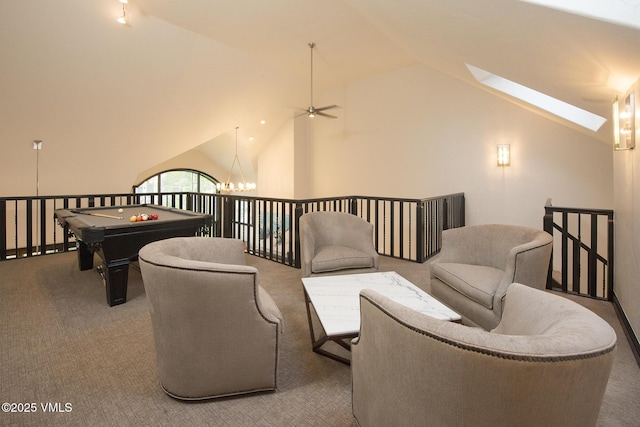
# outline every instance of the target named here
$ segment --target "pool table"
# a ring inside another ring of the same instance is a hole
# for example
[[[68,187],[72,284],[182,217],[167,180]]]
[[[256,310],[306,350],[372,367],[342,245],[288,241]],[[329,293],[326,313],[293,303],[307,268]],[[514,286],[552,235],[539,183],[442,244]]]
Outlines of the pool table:
[[[142,247],[151,242],[173,237],[195,236],[212,225],[212,215],[148,204],[135,205],[68,209],[55,209],[54,216],[67,233],[75,235],[78,252],[78,261],[80,270],[93,269],[93,256],[96,252],[105,263],[97,268],[104,281],[108,305],[113,306],[125,303],[127,294],[128,270],[130,262],[137,259],[138,252]],[[129,217],[140,214],[157,215],[157,219],[132,222]]]

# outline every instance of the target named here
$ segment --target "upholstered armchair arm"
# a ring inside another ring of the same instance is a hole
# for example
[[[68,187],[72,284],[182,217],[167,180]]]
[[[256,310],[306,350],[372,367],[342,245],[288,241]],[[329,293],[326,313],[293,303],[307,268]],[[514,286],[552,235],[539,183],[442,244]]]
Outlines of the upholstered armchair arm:
[[[282,315],[275,302],[271,296],[260,286],[257,287],[258,292],[256,298],[258,309],[262,316],[268,321],[279,325],[279,334],[282,335],[284,327],[283,322]]]
[[[531,241],[517,246],[511,249],[507,257],[504,276],[499,285],[494,298],[494,311],[499,319],[502,313],[504,302],[504,296],[509,285],[513,283],[521,283],[534,288],[541,289],[545,289],[547,279],[548,265],[552,248],[552,243],[551,236],[546,233],[541,231],[541,236]]]
[[[348,225],[349,227],[342,230],[342,235],[340,240],[344,241],[345,246],[349,246],[371,256],[373,260],[373,267],[377,270],[379,263],[379,255],[375,248],[373,240],[373,225],[365,221],[354,221]]]
[[[311,275],[312,269],[311,264],[312,260],[315,255],[316,244],[313,231],[310,229],[311,225],[302,219],[300,221],[300,239],[301,263],[302,277],[307,277]]]

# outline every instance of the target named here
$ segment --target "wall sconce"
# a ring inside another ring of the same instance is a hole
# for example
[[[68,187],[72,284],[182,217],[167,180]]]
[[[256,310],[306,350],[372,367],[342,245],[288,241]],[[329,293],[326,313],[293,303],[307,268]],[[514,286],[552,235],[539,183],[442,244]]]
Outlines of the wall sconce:
[[[510,166],[510,144],[498,144],[497,147],[497,166],[502,167]]]
[[[613,116],[614,138],[614,149],[617,150],[634,149],[635,145],[635,135],[636,131],[635,126],[635,105],[634,92],[632,91],[621,100],[616,97],[613,103]]]

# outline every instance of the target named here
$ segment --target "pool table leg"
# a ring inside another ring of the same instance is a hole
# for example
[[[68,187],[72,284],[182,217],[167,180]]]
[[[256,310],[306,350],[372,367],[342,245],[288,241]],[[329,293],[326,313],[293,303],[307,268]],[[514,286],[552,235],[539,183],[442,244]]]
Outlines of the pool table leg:
[[[125,303],[126,301],[127,293],[128,273],[130,261],[127,259],[121,259],[119,260],[112,260],[106,265],[106,269],[101,269],[100,274],[102,275],[105,285],[107,301],[109,306],[113,306]]]
[[[93,269],[93,251],[89,250],[88,245],[82,241],[78,240],[76,242],[78,259],[79,269],[82,271]]]

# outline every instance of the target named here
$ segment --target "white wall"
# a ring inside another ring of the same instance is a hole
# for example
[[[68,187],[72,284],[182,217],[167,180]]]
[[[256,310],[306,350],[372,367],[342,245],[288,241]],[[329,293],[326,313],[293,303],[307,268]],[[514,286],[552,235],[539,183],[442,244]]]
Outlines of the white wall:
[[[258,155],[258,171],[257,194],[265,197],[282,198],[288,198],[290,199],[294,197],[294,173],[293,169],[294,161],[294,138],[293,134],[294,130],[293,120],[289,120],[275,136],[262,152]]]
[[[423,66],[419,66],[357,82],[331,94],[325,94],[318,104],[339,103],[343,108],[334,111],[340,119],[314,118],[311,153],[313,173],[311,194],[315,197],[350,194],[417,198],[465,192],[467,205],[467,224],[488,223],[511,223],[541,228],[545,201],[551,197],[554,205],[590,208],[612,208],[612,151],[611,147],[485,91]],[[496,166],[496,144],[511,144],[511,167],[501,168]]]
[[[619,151],[614,152],[614,187],[615,209],[614,215],[615,233],[615,242],[614,291],[634,331],[636,337],[640,336],[640,266],[638,261],[640,256],[640,185],[638,185],[638,174],[640,170],[640,131],[640,109],[636,103],[636,148],[631,150]],[[635,84],[635,100],[639,99],[640,93],[640,80]]]
[[[61,0],[54,2],[1,2],[0,14],[2,73],[0,79],[0,196],[35,196],[36,156],[31,144],[34,139],[44,139],[44,147],[40,155],[40,195],[113,193],[129,191],[138,174],[230,131],[237,126],[248,136],[268,135],[275,131],[271,126],[295,104],[287,94],[292,88],[304,89],[306,82],[259,58],[148,15],[138,14],[130,27],[124,27],[114,22],[121,4],[113,0],[90,1]],[[61,20],[56,18],[64,10],[72,12],[73,18]],[[259,125],[261,119],[267,120],[267,126]],[[219,161],[228,168],[227,161]]]

